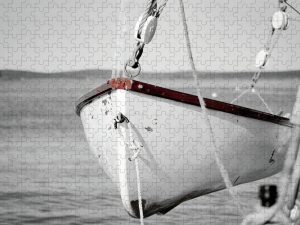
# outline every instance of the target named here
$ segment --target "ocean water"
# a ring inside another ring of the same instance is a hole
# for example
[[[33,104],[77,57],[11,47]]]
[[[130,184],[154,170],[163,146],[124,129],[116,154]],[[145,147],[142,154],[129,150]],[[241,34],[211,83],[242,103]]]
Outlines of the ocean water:
[[[57,77],[50,74],[33,77],[21,76],[12,78],[6,77],[0,78],[0,224],[139,224],[139,220],[129,217],[123,208],[117,188],[102,170],[98,164],[96,159],[89,150],[84,135],[80,119],[75,114],[74,108],[76,100],[90,89],[100,85],[110,77],[106,76]],[[242,218],[226,190],[185,202],[164,216],[153,216],[146,219],[145,224],[173,224],[177,225],[206,224],[240,224]],[[296,83],[300,84],[298,76],[281,80],[277,78],[264,80],[258,85],[263,97],[275,112],[281,111],[290,112],[295,101]],[[213,96],[217,99],[229,101],[239,94],[250,80],[246,79],[237,79],[229,81],[221,77],[213,80],[206,79],[201,82],[203,95],[209,97]],[[258,186],[263,183],[276,183],[279,175],[270,178],[237,187],[241,202],[245,207],[246,212],[251,212],[258,202],[257,195]],[[171,77],[158,76],[150,78],[145,77],[146,81],[160,85],[192,93],[196,92],[191,79],[186,77],[175,79]],[[239,104],[265,110],[264,106],[253,93],[240,100]]]

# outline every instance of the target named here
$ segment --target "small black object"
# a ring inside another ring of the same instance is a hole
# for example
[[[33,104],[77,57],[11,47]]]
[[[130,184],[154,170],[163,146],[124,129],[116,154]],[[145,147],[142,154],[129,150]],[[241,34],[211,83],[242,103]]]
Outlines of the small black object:
[[[123,123],[124,122],[129,123],[129,122],[128,118],[121,113],[119,113],[114,120],[114,128],[117,129],[117,124],[119,123]]]
[[[260,188],[259,193],[259,197],[261,200],[261,205],[264,207],[270,207],[274,205],[276,203],[278,195],[277,190],[277,186],[275,185],[261,185]]]

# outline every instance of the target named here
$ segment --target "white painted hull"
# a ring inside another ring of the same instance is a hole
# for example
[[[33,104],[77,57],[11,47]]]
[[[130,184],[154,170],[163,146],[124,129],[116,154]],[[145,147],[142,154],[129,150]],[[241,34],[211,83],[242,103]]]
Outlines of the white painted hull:
[[[138,218],[138,199],[135,167],[134,162],[127,160],[133,154],[124,143],[124,139],[114,127],[114,118],[119,111],[129,119],[139,137],[136,137],[143,145],[139,158],[142,194],[144,202],[144,215],[148,216],[159,212],[164,213],[184,201],[192,198],[210,193],[225,188],[224,184],[214,158],[211,139],[200,107],[139,93],[117,89],[100,97],[83,107],[80,114],[87,139],[92,150],[99,159],[100,164],[114,183],[118,184],[123,204],[130,215]],[[285,145],[290,137],[291,127],[235,115],[215,110],[208,110],[209,115],[217,142],[219,146],[220,157],[229,173],[230,178],[235,185],[260,179],[275,174],[281,169],[285,152]],[[128,126],[124,122],[119,128],[127,140],[129,137]]]

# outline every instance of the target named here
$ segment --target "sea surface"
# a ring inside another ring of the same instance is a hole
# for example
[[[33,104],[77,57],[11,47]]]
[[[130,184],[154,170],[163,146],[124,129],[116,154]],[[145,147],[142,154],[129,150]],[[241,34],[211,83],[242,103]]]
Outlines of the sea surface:
[[[89,90],[98,86],[110,78],[110,73],[69,72],[68,76],[61,74],[37,74],[29,75],[21,72],[14,76],[4,73],[0,74],[0,224],[139,224],[139,220],[129,217],[123,208],[117,188],[99,166],[95,157],[89,150],[83,131],[80,118],[76,116],[74,109],[75,101]],[[186,225],[197,224],[240,224],[242,218],[226,190],[185,202],[165,215],[153,216],[145,220],[145,224],[149,225],[160,224]],[[290,113],[295,100],[296,86],[299,82],[300,72],[287,76],[269,76],[259,81],[258,85],[261,95],[275,113],[282,111]],[[251,76],[238,76],[206,75],[201,80],[201,89],[204,96],[226,101],[230,101],[245,89],[249,83]],[[159,85],[191,93],[196,93],[191,76],[152,74],[151,76],[143,75],[138,79]],[[237,187],[241,202],[245,207],[246,212],[251,212],[259,202],[257,198],[257,191],[260,184],[265,183],[276,183],[280,176],[276,175],[270,178]],[[256,94],[251,92],[240,100],[239,104],[266,111],[265,107],[258,99]]]

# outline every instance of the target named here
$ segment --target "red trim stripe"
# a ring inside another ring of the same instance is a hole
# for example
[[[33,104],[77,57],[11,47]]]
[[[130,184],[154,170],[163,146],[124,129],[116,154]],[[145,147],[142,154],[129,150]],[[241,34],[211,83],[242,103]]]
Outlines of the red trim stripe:
[[[116,89],[122,89],[127,90],[158,97],[164,98],[191,105],[200,106],[197,96],[153,85],[145,83],[138,81],[121,78],[117,79],[113,79],[109,81],[105,84],[91,91],[82,97],[77,101],[76,107],[76,111],[77,115],[80,115],[80,112],[83,107],[88,104],[96,98],[106,93]],[[247,117],[259,120],[270,122],[281,125],[292,126],[288,118],[282,117],[275,115],[252,109],[228,103],[206,98],[204,98],[205,103],[207,108],[210,109],[232,114],[240,116]]]

